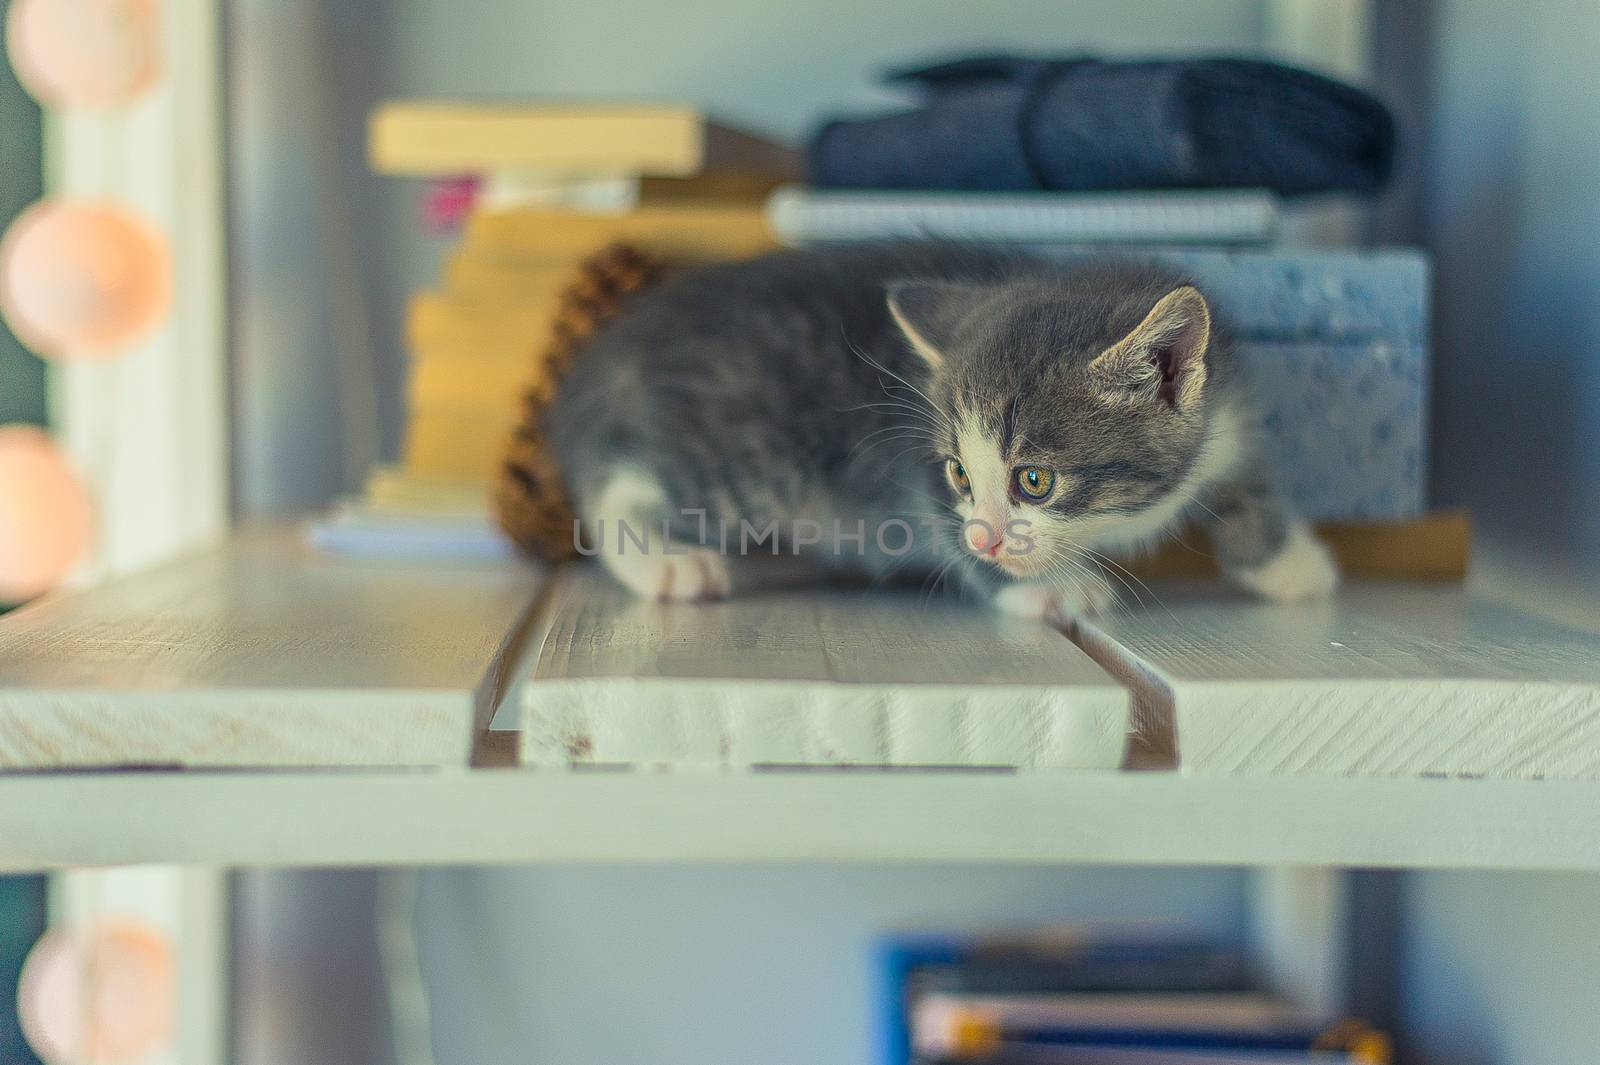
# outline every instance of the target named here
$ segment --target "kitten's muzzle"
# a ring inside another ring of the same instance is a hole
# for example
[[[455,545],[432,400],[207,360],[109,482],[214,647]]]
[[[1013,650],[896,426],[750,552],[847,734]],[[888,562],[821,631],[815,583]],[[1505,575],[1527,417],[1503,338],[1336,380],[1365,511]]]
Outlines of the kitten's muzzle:
[[[997,560],[1006,543],[1004,533],[982,522],[976,522],[968,526],[966,534],[967,544],[975,554]]]

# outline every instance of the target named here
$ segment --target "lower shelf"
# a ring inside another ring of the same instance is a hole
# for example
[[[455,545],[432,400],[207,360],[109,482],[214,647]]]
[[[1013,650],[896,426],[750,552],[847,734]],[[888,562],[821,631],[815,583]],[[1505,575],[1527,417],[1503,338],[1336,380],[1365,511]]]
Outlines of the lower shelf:
[[[1600,786],[1592,783],[1453,779],[1210,778],[1161,773],[991,773],[964,771],[546,772],[518,769],[375,771],[57,773],[0,776],[0,870],[27,871],[75,866],[153,863],[247,866],[613,862],[970,862],[1600,869]]]

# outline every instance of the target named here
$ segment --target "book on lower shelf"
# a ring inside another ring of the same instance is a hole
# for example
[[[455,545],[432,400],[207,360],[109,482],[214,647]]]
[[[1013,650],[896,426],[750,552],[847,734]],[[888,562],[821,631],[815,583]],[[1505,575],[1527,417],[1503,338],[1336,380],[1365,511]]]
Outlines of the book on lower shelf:
[[[1389,1040],[1357,1021],[1320,1016],[1260,985],[1243,955],[1227,946],[1145,931],[1137,933],[1040,934],[1034,938],[895,936],[879,944],[883,1065],[1134,1065],[1225,1065],[1236,1062],[1320,1062],[1326,1065],[1389,1065]]]

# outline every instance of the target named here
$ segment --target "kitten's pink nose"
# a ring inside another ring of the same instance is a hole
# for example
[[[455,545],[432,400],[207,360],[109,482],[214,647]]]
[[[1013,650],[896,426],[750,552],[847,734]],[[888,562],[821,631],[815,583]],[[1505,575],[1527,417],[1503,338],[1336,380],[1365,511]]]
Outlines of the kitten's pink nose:
[[[968,531],[968,540],[971,547],[975,552],[993,557],[997,556],[1004,543],[1003,533],[979,523],[970,527]]]

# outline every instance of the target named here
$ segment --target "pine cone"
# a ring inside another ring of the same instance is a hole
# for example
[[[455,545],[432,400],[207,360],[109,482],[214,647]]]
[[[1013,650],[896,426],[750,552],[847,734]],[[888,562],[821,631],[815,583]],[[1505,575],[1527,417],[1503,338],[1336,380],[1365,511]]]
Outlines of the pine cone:
[[[584,343],[620,310],[625,298],[655,280],[663,272],[663,264],[632,246],[615,243],[585,260],[560,300],[550,342],[535,360],[533,379],[522,399],[523,418],[512,436],[495,488],[495,505],[501,527],[524,552],[551,562],[576,558],[573,533],[575,518],[561,473],[549,451],[540,422]]]

